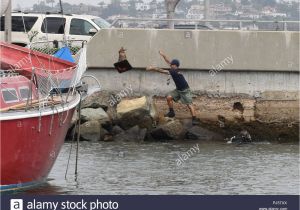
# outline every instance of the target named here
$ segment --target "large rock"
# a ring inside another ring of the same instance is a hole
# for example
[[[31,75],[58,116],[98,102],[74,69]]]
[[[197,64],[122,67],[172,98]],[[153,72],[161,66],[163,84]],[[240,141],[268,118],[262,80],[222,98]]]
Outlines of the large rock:
[[[151,131],[151,135],[154,139],[163,140],[182,139],[183,139],[186,132],[186,131],[183,126],[179,120],[172,120],[168,122],[167,122],[164,124],[159,126],[153,130]]]
[[[84,99],[83,103],[82,104],[82,108],[93,108],[95,109],[100,108],[104,109],[112,120],[116,119],[117,114],[116,113],[117,101],[113,100],[115,98],[115,94],[111,92],[105,91],[98,91],[100,92],[96,92]]]
[[[104,109],[105,111],[110,106],[109,103],[110,99],[113,94],[113,93],[106,91],[99,91],[90,95],[83,100],[81,107],[84,108],[100,108],[100,107]]]
[[[155,113],[154,114],[155,110],[150,108],[154,107],[152,106],[150,101],[144,96],[144,97],[133,99],[127,99],[123,100],[118,104],[117,109],[117,115],[118,119],[117,123],[125,130],[130,128],[136,125],[139,125],[139,127],[144,128],[151,129],[153,124],[153,119],[152,114],[154,117]]]
[[[105,140],[105,138],[108,134],[108,133],[105,129],[101,127],[101,123],[99,121],[95,120],[93,121],[89,121],[84,123],[80,125],[80,137],[82,140],[91,141],[96,141]],[[76,129],[76,133],[78,132]]]
[[[238,135],[231,137],[229,141],[226,142],[230,144],[232,143],[239,144],[253,143],[251,142],[253,142],[250,134],[247,130],[242,130]]]
[[[195,140],[202,140],[206,141],[215,140],[223,140],[224,138],[220,135],[214,132],[200,126],[194,126],[190,128],[189,128],[186,134],[186,138],[188,139]]]
[[[99,121],[103,123],[109,121],[110,121],[108,114],[101,108],[94,109],[92,108],[86,108],[81,110],[81,119],[83,122],[90,121]]]
[[[146,136],[147,130],[146,128],[142,128],[142,129],[137,125],[125,131],[114,136],[113,139],[117,141],[136,141],[141,142],[139,141],[144,141],[144,140]]]
[[[113,126],[113,128],[111,129],[111,133],[114,135],[117,135],[124,132],[124,130],[120,127],[117,125]]]

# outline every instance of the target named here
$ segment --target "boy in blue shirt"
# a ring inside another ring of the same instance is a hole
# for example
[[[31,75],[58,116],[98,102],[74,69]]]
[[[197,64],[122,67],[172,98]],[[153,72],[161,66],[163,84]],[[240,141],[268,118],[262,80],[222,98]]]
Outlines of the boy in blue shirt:
[[[172,78],[176,86],[176,89],[167,94],[167,101],[169,108],[169,112],[164,116],[172,118],[175,117],[175,113],[173,107],[173,101],[178,102],[179,100],[184,104],[186,104],[190,111],[192,116],[192,123],[193,125],[197,125],[199,124],[199,120],[196,116],[195,109],[192,103],[192,94],[188,84],[181,72],[179,70],[180,63],[179,60],[175,59],[174,58],[171,62],[168,58],[162,51],[159,51],[159,53],[164,59],[167,64],[170,65],[170,69],[168,70],[150,66],[145,69],[148,71],[154,71],[159,72],[165,74],[171,75]]]

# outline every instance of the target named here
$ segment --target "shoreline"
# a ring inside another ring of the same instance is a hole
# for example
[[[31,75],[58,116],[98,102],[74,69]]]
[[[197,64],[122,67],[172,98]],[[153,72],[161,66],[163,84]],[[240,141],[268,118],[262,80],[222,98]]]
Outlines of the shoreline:
[[[94,141],[135,141],[139,142],[146,141],[187,140],[212,141],[225,142],[234,136],[239,136],[243,131],[249,134],[251,142],[258,142],[265,141],[282,143],[295,142],[299,143],[299,122],[296,117],[299,112],[298,101],[263,101],[245,97],[209,97],[206,95],[197,95],[194,99],[197,115],[200,120],[200,126],[192,126],[190,114],[186,106],[178,103],[174,103],[174,109],[176,113],[176,118],[172,119],[163,117],[168,108],[164,97],[149,97],[136,95],[122,98],[113,106],[110,105],[110,100],[116,93],[105,91],[101,91],[95,93],[87,98],[83,103],[83,113],[81,117],[81,140]],[[74,124],[79,119],[75,119],[69,131],[69,135],[75,132],[74,128]]]

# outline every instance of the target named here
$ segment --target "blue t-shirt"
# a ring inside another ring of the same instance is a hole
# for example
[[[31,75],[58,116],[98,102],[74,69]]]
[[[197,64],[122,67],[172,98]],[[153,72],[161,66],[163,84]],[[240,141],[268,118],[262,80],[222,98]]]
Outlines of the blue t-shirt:
[[[178,90],[182,90],[181,91],[186,89],[190,87],[189,86],[183,75],[180,73],[178,69],[172,69],[172,67],[169,71],[170,75],[171,75],[174,82],[176,86],[177,91]]]

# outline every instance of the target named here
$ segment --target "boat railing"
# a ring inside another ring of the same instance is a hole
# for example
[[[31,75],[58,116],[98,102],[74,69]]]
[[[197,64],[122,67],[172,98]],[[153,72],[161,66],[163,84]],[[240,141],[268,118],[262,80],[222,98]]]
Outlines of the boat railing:
[[[64,46],[68,46],[73,54],[75,55],[87,42],[86,40],[77,39],[71,40],[60,41],[56,40],[42,41],[31,42],[28,46],[30,49],[38,51],[44,53],[53,55],[51,54],[53,54],[59,49]]]
[[[0,77],[2,78],[7,77],[11,77],[19,75],[19,73],[12,70],[0,70]]]
[[[192,19],[171,19],[149,18],[117,18],[111,23],[112,27],[123,28],[127,28],[131,27],[138,28],[168,28],[168,23],[173,21],[175,29],[193,29],[216,30],[259,30],[282,31],[299,31],[300,21],[284,20],[258,20],[254,19],[246,20],[214,20]]]

